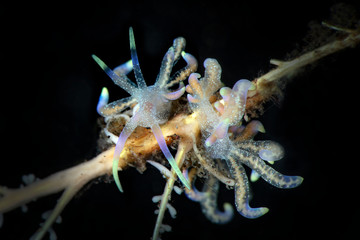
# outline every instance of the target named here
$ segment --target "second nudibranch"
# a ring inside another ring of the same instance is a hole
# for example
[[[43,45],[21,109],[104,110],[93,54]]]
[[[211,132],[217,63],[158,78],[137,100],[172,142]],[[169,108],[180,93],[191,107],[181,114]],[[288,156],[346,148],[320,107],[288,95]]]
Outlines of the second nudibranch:
[[[243,216],[247,218],[257,218],[268,212],[268,208],[264,207],[260,207],[254,208],[249,205],[250,198],[249,183],[243,164],[249,167],[267,182],[278,188],[293,188],[298,186],[302,183],[303,178],[299,176],[290,176],[281,174],[269,166],[266,162],[280,160],[283,156],[283,148],[278,144],[271,141],[256,141],[252,140],[257,131],[264,132],[264,128],[260,122],[256,121],[251,122],[245,126],[241,124],[246,112],[246,103],[248,92],[255,90],[255,86],[249,80],[243,79],[237,81],[233,88],[223,87],[220,80],[221,68],[218,62],[214,59],[206,59],[204,63],[205,71],[204,77],[200,78],[200,74],[194,73],[189,76],[189,85],[186,86],[187,96],[192,110],[196,113],[201,129],[202,135],[202,139],[205,149],[205,157],[212,159],[222,159],[226,162],[229,172],[235,183],[234,185],[236,209]],[[231,217],[230,210],[225,214],[217,212],[216,208],[212,208],[206,213],[212,213],[208,216],[211,221],[218,221],[220,216],[225,217],[224,221]],[[189,194],[190,198],[197,200],[207,194],[197,194],[194,190]],[[219,88],[222,99],[215,102],[213,96]],[[252,178],[256,180],[257,175]],[[205,201],[201,198],[200,202]]]
[[[183,184],[190,189],[190,184],[183,175],[167,146],[159,124],[166,122],[171,106],[170,100],[175,100],[182,96],[185,91],[184,85],[181,81],[179,89],[172,93],[168,90],[171,70],[174,64],[181,55],[188,64],[197,67],[197,63],[194,57],[182,50],[186,41],[182,38],[175,39],[173,46],[169,48],[162,61],[160,72],[154,85],[150,86],[146,84],[141,71],[137,55],[133,31],[130,26],[129,32],[131,56],[132,60],[116,68],[112,71],[104,62],[94,55],[92,56],[94,59],[113,81],[132,96],[129,98],[123,99],[107,104],[108,97],[106,89],[101,95],[97,109],[100,114],[104,116],[106,112],[110,111],[117,108],[121,109],[120,105],[132,102],[137,102],[133,115],[126,124],[121,133],[116,144],[113,160],[113,175],[117,186],[122,193],[123,191],[118,174],[118,166],[121,153],[128,138],[137,126],[146,127],[150,127],[159,145],[161,150]],[[133,70],[136,78],[137,86],[127,78],[126,74]]]

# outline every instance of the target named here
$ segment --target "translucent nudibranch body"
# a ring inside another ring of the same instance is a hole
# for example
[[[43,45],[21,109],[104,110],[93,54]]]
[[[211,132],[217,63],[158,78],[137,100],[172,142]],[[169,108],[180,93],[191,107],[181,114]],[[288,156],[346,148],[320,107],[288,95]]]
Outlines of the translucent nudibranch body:
[[[135,43],[134,36],[132,28],[129,29],[130,40],[131,62],[130,61],[112,70],[102,61],[93,54],[94,59],[113,81],[132,96],[107,104],[108,97],[108,93],[102,92],[97,109],[100,114],[104,116],[113,115],[120,112],[133,103],[137,103],[134,113],[123,129],[116,144],[113,161],[113,175],[116,183],[120,191],[123,192],[118,175],[118,165],[121,153],[128,138],[137,126],[146,127],[150,127],[159,145],[161,150],[183,184],[190,189],[189,183],[182,174],[167,146],[167,145],[159,125],[167,121],[170,108],[171,108],[171,100],[175,100],[182,96],[185,91],[184,84],[181,82],[178,90],[171,92],[167,89],[171,86],[179,82],[180,77],[170,78],[171,71],[173,66],[181,55],[189,65],[178,73],[177,76],[189,74],[197,68],[197,60],[190,54],[183,52],[185,45],[185,39],[181,38],[175,39],[172,47],[169,48],[162,61],[160,72],[154,85],[148,87],[142,75],[139,63]],[[137,85],[128,79],[126,74],[133,69],[136,79]]]
[[[245,111],[247,92],[254,87],[250,81],[244,79],[237,81],[233,88],[224,87],[220,89],[220,94],[223,98],[222,101],[216,101],[213,107],[210,101],[211,96],[221,87],[221,68],[218,62],[214,59],[206,59],[204,63],[205,71],[204,77],[199,80],[200,74],[194,73],[189,76],[189,84],[186,89],[188,92],[188,98],[191,107],[194,111],[199,113],[199,120],[202,131],[203,137],[205,140],[204,145],[211,154],[212,158],[224,158],[229,151],[231,144],[228,134],[229,126],[241,125],[241,121]]]
[[[257,218],[268,212],[268,208],[263,207],[257,208],[253,208],[249,206],[250,197],[249,182],[243,164],[251,168],[253,171],[254,178],[256,178],[255,173],[269,183],[279,188],[291,188],[296,187],[301,184],[303,178],[298,176],[286,176],[276,171],[263,161],[267,161],[271,163],[282,158],[284,154],[283,148],[277,143],[270,141],[256,141],[252,140],[258,131],[265,132],[265,129],[259,121],[252,121],[246,127],[241,126],[243,117],[246,112],[246,103],[248,92],[254,90],[255,86],[248,80],[242,79],[236,82],[232,89],[227,87],[222,87],[220,90],[221,99],[212,104],[211,99],[214,94],[221,86],[220,76],[221,74],[221,68],[217,61],[213,59],[208,59],[204,62],[205,70],[204,78],[200,78],[200,74],[194,73],[189,76],[189,84],[186,88],[188,100],[193,111],[197,113],[196,115],[200,124],[205,151],[209,159],[222,159],[226,161],[230,174],[235,182],[235,200],[237,211],[243,216],[247,218]],[[206,196],[204,193],[199,194],[196,189],[191,192],[187,191],[187,195],[194,200],[201,198],[201,203],[206,201],[202,199]],[[208,198],[207,202],[212,202]]]
[[[227,133],[230,125],[236,125],[240,123],[244,115],[248,90],[252,90],[254,87],[252,83],[248,80],[244,79],[237,81],[232,90],[227,87],[220,88],[220,94],[224,101],[217,101],[214,105],[215,107],[221,115],[219,122],[212,133],[205,142],[205,146],[211,146],[218,139],[222,139]]]

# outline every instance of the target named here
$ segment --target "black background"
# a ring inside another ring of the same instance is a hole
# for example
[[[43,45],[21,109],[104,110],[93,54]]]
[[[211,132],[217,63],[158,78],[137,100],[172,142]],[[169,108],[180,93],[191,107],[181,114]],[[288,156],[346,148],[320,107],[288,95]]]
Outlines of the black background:
[[[96,106],[102,86],[108,86],[111,101],[128,95],[114,85],[91,58],[91,54],[96,54],[112,68],[130,59],[128,36],[128,27],[133,26],[142,71],[148,84],[152,84],[157,75],[163,56],[175,37],[182,36],[187,40],[186,51],[193,54],[201,65],[199,72],[203,74],[202,62],[209,57],[216,58],[223,68],[222,81],[231,86],[240,78],[253,79],[272,68],[268,61],[272,58],[282,59],[300,43],[308,30],[308,23],[312,20],[320,21],[329,17],[329,9],[337,1],[326,1],[319,3],[300,1],[277,3],[270,1],[249,2],[235,1],[231,3],[206,1],[130,2],[119,1],[115,3],[100,3],[80,6],[55,3],[43,5],[1,7],[1,119],[2,153],[0,169],[0,184],[18,188],[23,174],[34,173],[39,179],[95,156],[98,132]],[[277,141],[285,147],[286,157],[273,167],[284,174],[304,176],[304,182],[299,188],[280,191],[261,180],[251,185],[253,193],[252,207],[267,206],[271,212],[256,220],[246,219],[236,213],[232,222],[226,225],[213,225],[202,215],[199,205],[182,196],[174,194],[171,202],[178,212],[175,221],[166,213],[164,223],[172,225],[173,231],[163,235],[163,239],[251,239],[277,238],[298,239],[308,237],[341,236],[347,238],[357,232],[359,208],[357,177],[359,173],[357,166],[358,161],[357,130],[359,67],[360,47],[332,55],[297,77],[285,89],[283,103],[266,105],[266,112],[259,118],[268,132],[258,137]],[[155,207],[150,198],[163,192],[164,182],[158,171],[150,167],[142,175],[132,168],[119,174],[125,193],[120,194],[115,185],[98,182],[70,202],[61,215],[64,223],[53,226],[59,239],[104,239],[114,236],[118,239],[150,239],[156,220]],[[28,204],[29,212],[24,215],[19,209],[4,215],[4,225],[0,232],[0,239],[28,239],[35,231],[41,221],[41,213],[54,207],[59,193]],[[218,206],[225,202],[233,202],[233,192],[222,187]],[[350,3],[360,11],[359,4]]]

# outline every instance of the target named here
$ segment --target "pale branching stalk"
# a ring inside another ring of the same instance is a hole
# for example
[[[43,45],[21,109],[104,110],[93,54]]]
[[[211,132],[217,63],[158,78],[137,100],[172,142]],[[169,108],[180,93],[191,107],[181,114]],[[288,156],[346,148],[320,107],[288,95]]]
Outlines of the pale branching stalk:
[[[93,159],[68,169],[61,171],[41,180],[35,182],[23,188],[13,189],[9,189],[5,187],[1,187],[0,192],[2,196],[0,200],[0,212],[7,212],[24,204],[32,200],[55,193],[59,192],[63,190],[72,192],[76,189],[78,190],[91,180],[108,173],[110,168],[111,170],[113,149],[112,148],[100,154]]]
[[[164,189],[164,192],[162,196],[161,201],[159,208],[159,211],[152,239],[157,240],[155,239],[159,239],[160,230],[162,223],[169,199],[173,189],[175,181],[177,177],[175,171],[173,170],[170,172],[172,173],[172,177],[167,179],[166,185]],[[176,156],[175,157],[176,162],[180,169],[183,164],[185,157],[186,153],[191,149],[192,144],[193,143],[186,140],[182,140],[179,144]]]
[[[263,75],[257,79],[257,85],[262,86],[268,82],[275,81],[279,79],[293,74],[299,69],[320,59],[326,56],[341,50],[348,47],[353,47],[360,42],[360,33],[354,31],[354,32],[350,34],[345,38],[341,40],[336,40],[302,55],[301,56],[289,61],[284,61],[273,59],[270,60],[270,63],[278,67]]]
[[[349,47],[355,47],[360,41],[360,30],[349,30],[347,29],[343,30],[340,28],[336,28],[327,24],[324,24],[325,26],[330,27],[335,30],[341,31],[345,33],[348,33],[347,36],[341,39],[333,41],[315,49],[304,54],[291,60],[287,61],[283,61],[275,59],[271,59],[270,63],[277,66],[277,67],[265,74],[255,79],[253,82],[256,83],[256,90],[249,94],[247,105],[247,111],[251,113],[259,109],[259,106],[264,102],[269,100],[272,96],[277,94],[278,90],[277,83],[281,79],[294,77],[298,71],[305,66],[313,63],[324,57]]]

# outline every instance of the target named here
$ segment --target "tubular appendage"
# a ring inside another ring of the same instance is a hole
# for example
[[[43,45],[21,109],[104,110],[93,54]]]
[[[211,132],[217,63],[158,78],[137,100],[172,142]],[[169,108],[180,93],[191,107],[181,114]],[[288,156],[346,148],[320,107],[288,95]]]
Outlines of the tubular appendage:
[[[185,91],[185,87],[183,82],[180,82],[178,90],[164,94],[164,97],[169,100],[175,100],[179,98],[183,95]]]
[[[265,163],[260,157],[256,156],[245,150],[240,149],[236,152],[231,153],[238,157],[238,161],[248,166],[255,171],[266,181],[272,185],[276,187],[286,189],[290,188],[294,188],[298,186],[303,182],[303,178],[299,176],[292,176],[284,175],[278,172]]]
[[[270,161],[277,161],[283,158],[284,154],[284,150],[282,146],[279,144],[273,141],[267,140],[262,140],[258,141],[248,140],[249,141],[244,141],[237,144],[238,147],[247,151],[251,152],[255,155],[257,155],[262,159],[269,162]]]
[[[174,48],[172,47],[170,47],[168,51],[165,55],[162,61],[159,74],[154,85],[162,88],[165,86],[169,79],[174,63]]]
[[[229,222],[233,217],[234,213],[232,205],[228,203],[224,203],[223,208],[225,208],[223,212],[218,209],[217,200],[218,193],[219,189],[219,181],[213,176],[209,175],[209,176],[204,185],[202,190],[204,195],[206,196],[200,203],[202,210],[202,211],[207,218],[212,222],[218,224],[225,224]]]
[[[202,88],[202,87],[199,80],[197,80],[201,77],[200,74],[196,73],[191,73],[188,79],[189,85],[191,88],[192,92],[194,92],[193,97],[197,99],[202,99],[204,94]]]
[[[177,61],[184,50],[186,45],[186,41],[185,38],[181,37],[178,37],[174,39],[172,47],[174,48],[174,57],[175,61]]]
[[[101,92],[97,106],[97,111],[101,116],[101,110],[104,106],[108,104],[109,97],[109,93],[107,88],[105,87],[103,87]]]
[[[185,193],[188,198],[193,201],[198,202],[199,202],[206,198],[206,194],[202,192],[201,192],[196,188],[194,183],[196,178],[197,169],[196,168],[192,168],[190,171],[190,173],[188,169],[183,170],[183,173],[186,179],[191,183],[192,187],[191,189],[185,189]]]
[[[99,107],[99,112],[98,110],[99,115],[103,116],[104,117],[113,116],[120,113],[132,105],[134,105],[136,104],[136,100],[132,97],[126,97],[112,102],[101,107]]]
[[[160,147],[160,148],[168,161],[172,167],[182,183],[189,189],[191,189],[189,182],[186,179],[183,175],[181,171],[177,165],[174,158],[173,157],[168,148],[163,135],[160,128],[158,124],[153,124],[151,127],[151,128],[156,139]]]
[[[113,162],[112,171],[115,182],[120,192],[123,192],[123,189],[119,179],[118,172],[119,157],[115,158],[114,156]]]
[[[184,50],[183,52],[182,50],[181,55],[186,62],[189,66],[197,66],[197,62],[196,58],[189,53],[186,53]]]
[[[218,124],[218,125],[210,136],[206,139],[205,144],[208,148],[209,147],[215,143],[217,139],[223,139],[226,135],[228,132],[228,131],[230,120],[227,118]]]
[[[128,61],[124,63],[113,69],[114,72],[119,75],[126,75],[132,71],[133,69],[133,67],[132,60],[128,60]]]
[[[112,80],[114,83],[122,88],[130,94],[132,95],[134,92],[136,88],[136,87],[133,82],[132,82],[124,75],[120,76],[113,71],[99,58],[95,55],[93,53],[92,57],[96,62],[105,72]]]
[[[269,209],[265,207],[251,208],[249,204],[249,185],[245,170],[241,164],[237,164],[235,160],[230,156],[227,161],[231,174],[235,180],[235,201],[236,207],[239,213],[244,217],[252,219],[260,217],[267,213]]]
[[[126,141],[131,134],[135,129],[137,127],[138,121],[138,116],[139,115],[135,114],[124,127],[120,135],[117,143],[115,149],[113,157],[113,162],[112,171],[115,182],[120,192],[124,192],[123,191],[119,178],[118,173],[118,166],[121,152],[122,152],[125,145]]]
[[[137,84],[140,89],[147,87],[146,83],[143,77],[139,63],[137,54],[135,42],[134,35],[132,27],[130,27],[129,30],[130,48],[133,68]]]
[[[197,70],[198,64],[196,58],[190,54],[183,51],[182,50],[181,55],[188,65],[178,71],[172,76],[170,81],[166,84],[166,88],[171,88],[173,85],[178,83],[178,82],[188,78],[189,75]],[[175,58],[176,60],[176,55]]]

